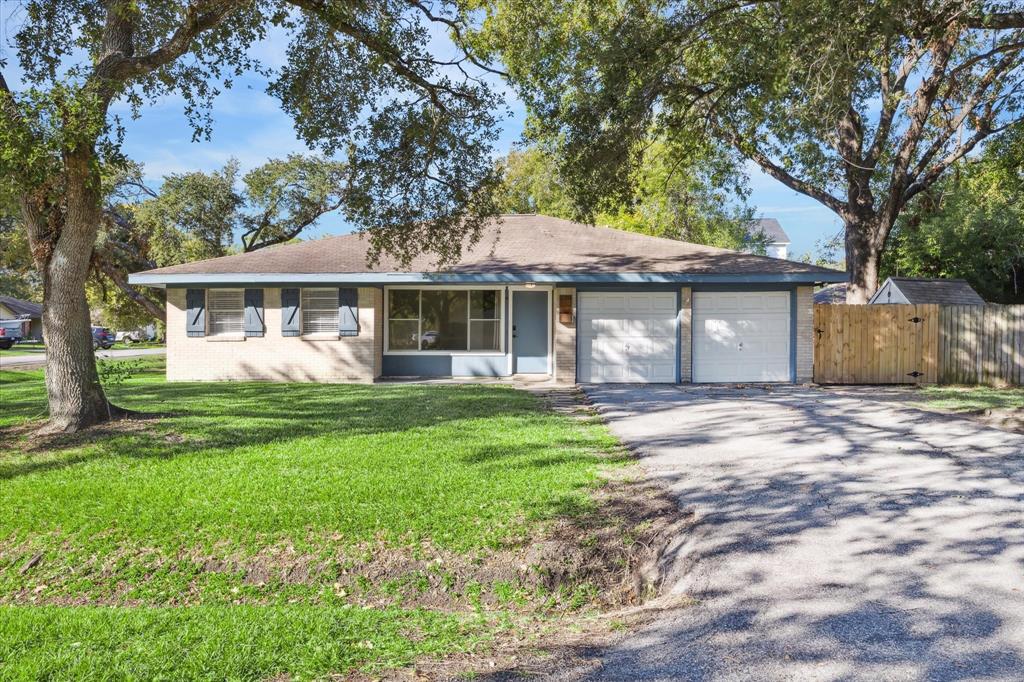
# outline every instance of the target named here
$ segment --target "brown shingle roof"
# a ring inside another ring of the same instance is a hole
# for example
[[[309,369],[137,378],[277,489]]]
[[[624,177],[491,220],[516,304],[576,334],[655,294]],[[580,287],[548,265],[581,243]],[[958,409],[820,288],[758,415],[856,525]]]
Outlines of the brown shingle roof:
[[[777,219],[773,218],[761,218],[752,221],[749,231],[750,235],[764,234],[770,243],[782,243],[789,244],[790,240],[788,236]]]
[[[440,272],[460,274],[536,273],[541,274],[649,273],[764,274],[820,274],[835,282],[836,271],[800,263],[578,223],[540,215],[509,215],[486,228],[479,242],[464,253],[460,262]],[[258,251],[172,266],[140,273],[152,281],[163,275],[272,273],[277,274],[438,273],[433,257],[419,256],[405,269],[386,255],[373,267],[367,265],[368,242],[362,235],[352,234],[268,248]]]
[[[891,280],[912,304],[971,305],[983,305],[986,301],[963,279],[942,279],[910,278],[890,277]]]
[[[25,317],[34,319],[41,317],[43,306],[39,304],[4,295],[0,295],[0,303],[7,307],[11,312],[20,317]]]

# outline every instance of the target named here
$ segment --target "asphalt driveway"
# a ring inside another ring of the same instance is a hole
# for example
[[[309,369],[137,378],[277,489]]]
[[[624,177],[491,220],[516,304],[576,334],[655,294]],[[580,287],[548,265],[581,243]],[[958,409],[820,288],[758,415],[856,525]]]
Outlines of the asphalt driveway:
[[[570,676],[598,680],[707,679],[887,680],[1024,679],[1024,437],[959,418],[807,388],[783,387],[774,390],[683,387],[598,386],[586,389],[617,435],[640,451],[645,471],[669,484],[684,508],[696,510],[698,523],[679,558],[673,591],[694,597],[694,606],[666,613],[653,625],[610,648],[591,652],[591,662]]]

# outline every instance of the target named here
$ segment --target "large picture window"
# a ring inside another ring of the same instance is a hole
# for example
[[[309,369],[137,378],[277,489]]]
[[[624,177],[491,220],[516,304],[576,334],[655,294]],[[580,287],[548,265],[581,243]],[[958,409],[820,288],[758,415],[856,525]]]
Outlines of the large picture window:
[[[301,296],[302,334],[337,334],[339,321],[339,301],[338,288],[302,288]]]
[[[502,293],[497,289],[391,289],[388,293],[388,351],[462,351],[501,352],[501,338]]]
[[[227,336],[242,335],[244,331],[244,289],[207,289],[207,306],[209,314],[207,335],[212,336]]]

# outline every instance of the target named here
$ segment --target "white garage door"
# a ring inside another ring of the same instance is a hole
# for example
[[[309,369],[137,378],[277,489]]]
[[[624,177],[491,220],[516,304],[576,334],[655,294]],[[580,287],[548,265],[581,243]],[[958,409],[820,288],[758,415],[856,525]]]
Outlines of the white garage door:
[[[589,383],[626,382],[676,382],[676,336],[677,296],[675,292],[625,293],[599,292],[581,292],[578,296],[578,310],[577,331],[579,335],[578,381]]]
[[[790,292],[694,292],[693,297],[693,381],[698,382],[787,382],[791,380],[790,365]]]

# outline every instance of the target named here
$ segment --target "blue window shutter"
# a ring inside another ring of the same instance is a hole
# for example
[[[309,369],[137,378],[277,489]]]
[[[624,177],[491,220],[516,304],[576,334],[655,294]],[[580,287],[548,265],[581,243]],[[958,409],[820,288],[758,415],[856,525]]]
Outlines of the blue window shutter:
[[[282,336],[299,336],[301,332],[300,299],[300,291],[296,288],[283,288],[281,291],[281,326]]]
[[[358,313],[358,289],[354,288],[339,288],[339,294],[338,298],[339,302],[339,336],[357,336],[359,332]]]
[[[264,321],[264,293],[263,289],[245,289],[244,294],[244,303],[245,307],[244,318],[244,331],[246,337],[263,337],[265,328]]]
[[[205,336],[206,329],[205,322],[205,289],[190,289],[186,289],[186,333],[188,337],[201,337]]]

